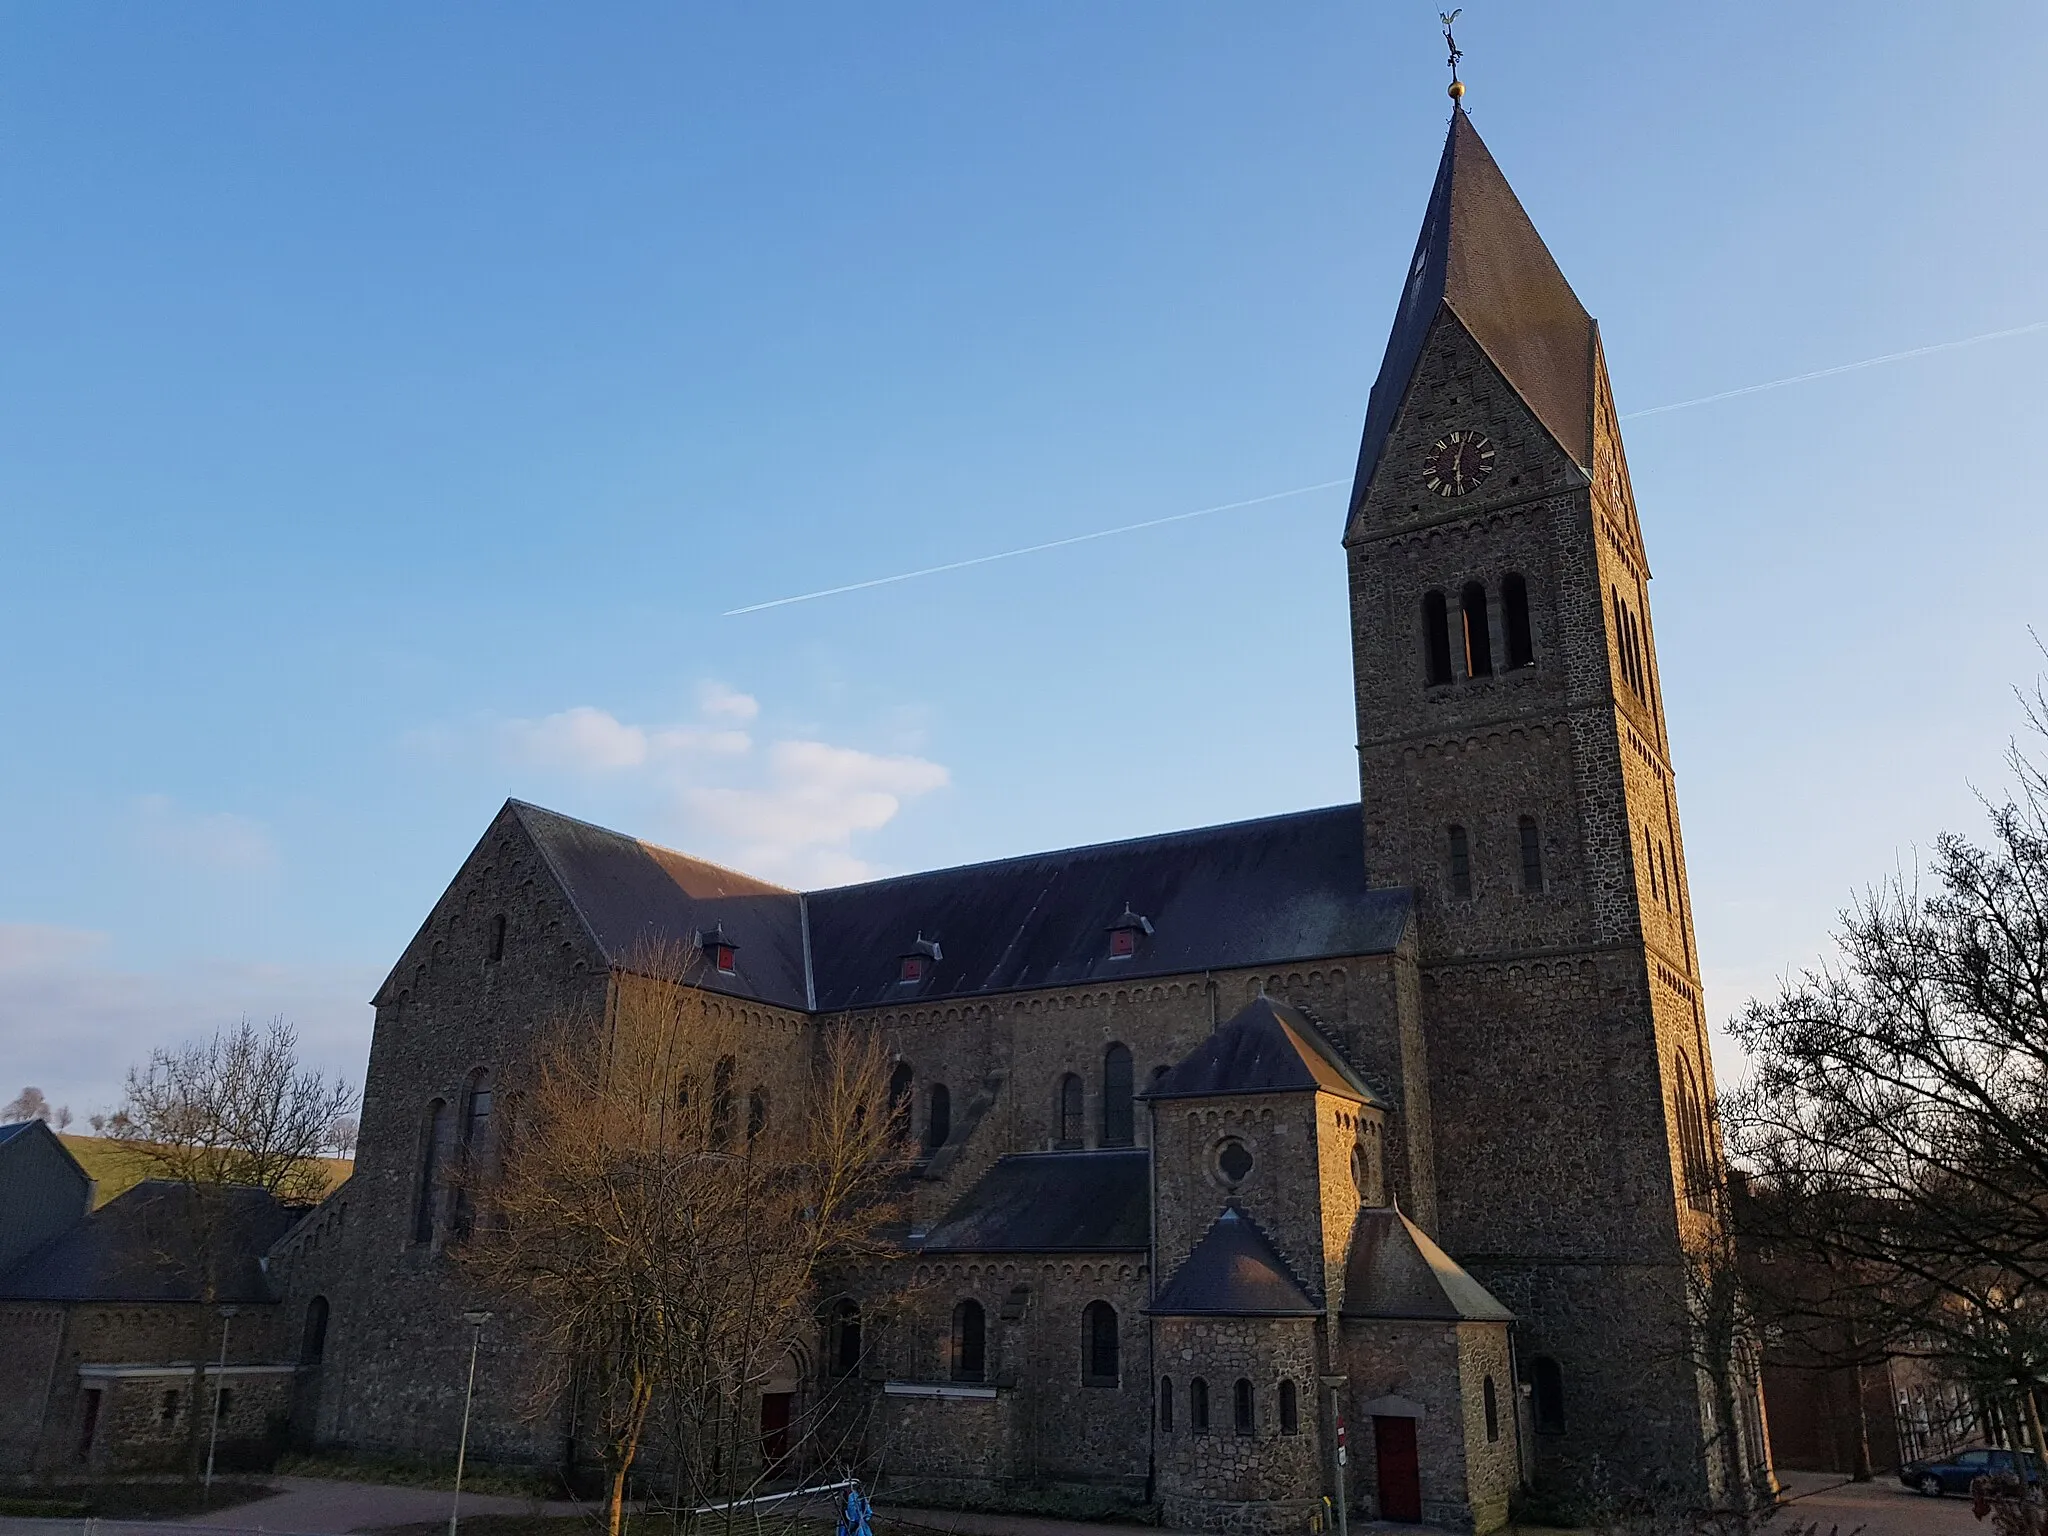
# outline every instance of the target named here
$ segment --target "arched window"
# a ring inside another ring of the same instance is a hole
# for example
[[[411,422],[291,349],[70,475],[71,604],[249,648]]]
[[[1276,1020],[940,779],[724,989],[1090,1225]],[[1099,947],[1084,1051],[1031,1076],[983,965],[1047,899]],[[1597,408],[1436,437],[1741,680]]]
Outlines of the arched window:
[[[769,1117],[769,1104],[765,1089],[757,1087],[749,1093],[746,1129],[747,1146],[750,1152],[758,1139],[766,1130]]]
[[[437,1223],[440,1190],[453,1128],[453,1119],[448,1102],[437,1097],[429,1103],[424,1121],[413,1235],[416,1242],[432,1241]]]
[[[488,960],[495,963],[503,959],[507,929],[507,915],[499,913],[492,920],[488,952]]]
[[[1284,1379],[1279,1383],[1278,1392],[1279,1424],[1280,1432],[1286,1436],[1299,1433],[1298,1392],[1296,1383],[1291,1379]]]
[[[985,1313],[981,1303],[972,1299],[962,1299],[953,1310],[951,1350],[951,1377],[955,1382],[979,1382],[985,1377]]]
[[[1158,1406],[1158,1427],[1163,1432],[1171,1432],[1174,1427],[1174,1390],[1172,1380],[1164,1377],[1160,1380]]]
[[[715,1149],[723,1149],[730,1145],[734,1107],[734,1092],[733,1081],[736,1070],[735,1057],[726,1056],[719,1059],[714,1067],[710,1111],[710,1142]]]
[[[1448,827],[1449,881],[1450,893],[1455,898],[1469,898],[1472,893],[1469,840],[1464,826],[1455,824]]]
[[[950,1099],[949,1090],[942,1084],[933,1084],[929,1091],[925,1146],[928,1151],[935,1151],[946,1144],[951,1134]]]
[[[1189,1413],[1191,1434],[1206,1435],[1210,1429],[1208,1390],[1205,1379],[1197,1377],[1189,1383]]]
[[[1083,1369],[1085,1386],[1117,1386],[1120,1368],[1120,1345],[1118,1315],[1108,1302],[1098,1300],[1088,1304],[1083,1313]]]
[[[1254,1387],[1248,1378],[1239,1378],[1234,1385],[1233,1396],[1233,1419],[1235,1432],[1241,1435],[1252,1435],[1256,1428]]]
[[[861,1316],[857,1303],[850,1298],[841,1298],[834,1311],[830,1357],[834,1374],[842,1376],[854,1374],[859,1368],[862,1352]]]
[[[893,1069],[889,1080],[888,1097],[891,1125],[895,1135],[907,1137],[910,1131],[912,1107],[914,1072],[909,1063],[899,1061]]]
[[[1713,1168],[1709,1153],[1704,1105],[1688,1061],[1681,1055],[1677,1062],[1677,1081],[1674,1095],[1680,1143],[1684,1190],[1688,1203],[1699,1209],[1710,1209],[1714,1185]]]
[[[1058,1118],[1057,1143],[1063,1147],[1080,1147],[1083,1143],[1083,1085],[1078,1075],[1069,1073],[1062,1076],[1059,1084],[1057,1112]]]
[[[1134,1071],[1132,1054],[1127,1047],[1119,1043],[1110,1045],[1105,1052],[1103,1074],[1102,1135],[1101,1144],[1105,1146],[1130,1146],[1134,1140],[1134,1115],[1133,1111]]]
[[[1518,821],[1519,842],[1522,868],[1522,886],[1525,893],[1540,893],[1544,888],[1542,850],[1538,826],[1533,817],[1521,816]]]
[[[1564,1391],[1561,1368],[1553,1357],[1536,1355],[1531,1362],[1531,1393],[1532,1415],[1536,1432],[1543,1434],[1562,1434],[1565,1428]]]
[[[323,1358],[330,1311],[329,1303],[324,1296],[315,1296],[308,1304],[303,1325],[300,1364],[315,1367]]]
[[[1486,1438],[1489,1443],[1497,1442],[1499,1438],[1499,1421],[1497,1395],[1494,1379],[1489,1374],[1483,1380],[1483,1407]]]
[[[461,1180],[454,1189],[452,1231],[458,1240],[472,1236],[475,1224],[475,1184],[488,1176],[492,1154],[490,1133],[493,1098],[491,1077],[487,1070],[479,1069],[472,1074],[466,1089],[460,1146]]]
[[[1350,1155],[1350,1176],[1360,1205],[1367,1203],[1370,1174],[1368,1164],[1362,1144],[1354,1142]]]
[[[1422,607],[1423,649],[1426,683],[1432,686],[1448,684],[1453,680],[1452,675],[1447,603],[1441,591],[1432,591],[1424,596]]]
[[[1675,910],[1668,864],[1665,856],[1667,847],[1659,842],[1656,848],[1656,858],[1658,873],[1658,882],[1663,903],[1669,910]]]
[[[1493,669],[1486,588],[1480,582],[1472,582],[1465,585],[1461,597],[1461,614],[1468,676],[1475,678],[1492,675]]]
[[[1501,587],[1506,666],[1510,670],[1532,665],[1534,659],[1527,586],[1523,577],[1517,573],[1509,573],[1503,579]]]

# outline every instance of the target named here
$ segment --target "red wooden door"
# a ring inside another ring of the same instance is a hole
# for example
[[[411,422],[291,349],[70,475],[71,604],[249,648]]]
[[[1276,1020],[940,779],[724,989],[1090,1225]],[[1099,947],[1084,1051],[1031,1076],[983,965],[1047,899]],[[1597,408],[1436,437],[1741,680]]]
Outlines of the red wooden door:
[[[764,1392],[761,1396],[761,1438],[763,1459],[771,1464],[779,1462],[789,1455],[793,1393]]]
[[[1414,1523],[1421,1520],[1421,1496],[1415,1420],[1410,1418],[1375,1416],[1373,1421],[1376,1446],[1380,1519]]]

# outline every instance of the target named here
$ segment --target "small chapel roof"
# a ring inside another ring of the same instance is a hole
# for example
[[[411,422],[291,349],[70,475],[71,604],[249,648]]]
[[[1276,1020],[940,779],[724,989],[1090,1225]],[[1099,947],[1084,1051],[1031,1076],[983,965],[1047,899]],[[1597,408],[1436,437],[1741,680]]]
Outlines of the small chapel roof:
[[[1361,1210],[1347,1261],[1342,1317],[1366,1319],[1512,1322],[1514,1315],[1396,1207]]]
[[[1147,1310],[1156,1315],[1317,1316],[1322,1311],[1258,1224],[1233,1204],[1221,1213]]]
[[[1144,1250],[1150,1243],[1149,1152],[1139,1149],[1026,1153],[1001,1157],[918,1245],[924,1252],[1123,1252]]]
[[[1263,996],[1256,997],[1140,1095],[1155,1100],[1318,1090],[1376,1106],[1381,1102],[1303,1009]]]
[[[1354,513],[1367,492],[1431,327],[1443,307],[1453,313],[1574,463],[1591,471],[1596,328],[1463,108],[1453,113],[1405,289],[1370,398],[1350,507]]]
[[[180,1181],[147,1180],[129,1189],[38,1248],[0,1276],[0,1301],[190,1302],[199,1299],[198,1276],[207,1256],[199,1248],[190,1204],[202,1196]],[[217,1220],[225,1237],[216,1297],[222,1302],[259,1302],[272,1300],[262,1269],[262,1256],[304,1213],[304,1208],[286,1205],[261,1188],[231,1187],[208,1195],[222,1202]]]

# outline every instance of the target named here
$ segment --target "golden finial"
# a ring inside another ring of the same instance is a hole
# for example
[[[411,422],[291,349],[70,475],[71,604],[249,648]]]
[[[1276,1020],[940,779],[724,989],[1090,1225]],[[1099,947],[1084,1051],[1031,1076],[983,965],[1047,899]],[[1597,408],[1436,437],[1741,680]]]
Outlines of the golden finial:
[[[1446,13],[1439,13],[1448,50],[1448,63],[1452,78],[1447,93],[1455,103],[1461,103],[1466,87],[1458,77],[1458,65],[1462,55],[1455,42],[1452,31],[1452,25],[1461,13],[1462,7]]]

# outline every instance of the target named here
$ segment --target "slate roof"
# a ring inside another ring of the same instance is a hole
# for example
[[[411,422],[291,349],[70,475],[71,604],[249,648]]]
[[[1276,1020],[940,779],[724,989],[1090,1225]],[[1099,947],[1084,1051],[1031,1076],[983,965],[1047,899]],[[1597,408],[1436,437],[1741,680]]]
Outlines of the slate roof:
[[[808,1007],[800,894],[753,877],[514,799],[506,807],[528,833],[610,964],[630,967],[637,953],[649,944],[691,945],[699,933],[720,927],[738,947],[736,974],[726,976],[707,966],[691,980],[706,989],[737,994],[799,1010]]]
[[[1396,1208],[1375,1208],[1361,1211],[1346,1264],[1342,1317],[1358,1318],[1512,1322],[1514,1315]]]
[[[198,1259],[189,1212],[192,1191],[178,1182],[151,1180],[136,1185],[28,1255],[0,1277],[0,1300],[149,1302],[196,1300]],[[219,1283],[218,1299],[228,1303],[271,1301],[259,1260],[305,1210],[283,1204],[262,1190],[242,1188],[225,1191],[225,1226],[232,1243]]]
[[[1360,807],[1354,804],[894,878],[814,893],[807,897],[818,1008],[837,1009],[1391,951],[1403,937],[1411,905],[1407,891],[1367,889]],[[944,957],[915,985],[898,983],[896,959],[918,932],[941,943]],[[1107,933],[1129,904],[1153,924],[1130,958],[1109,958]]]
[[[1141,1093],[1153,1100],[1318,1090],[1379,1106],[1381,1102],[1302,1009],[1261,995],[1212,1033],[1202,1044]]]
[[[1226,1207],[1148,1309],[1154,1315],[1316,1316],[1322,1311],[1255,1221],[1232,1205]]]
[[[1370,398],[1350,507],[1354,514],[1366,493],[1431,327],[1442,307],[1453,312],[1552,436],[1581,468],[1591,471],[1595,352],[1595,326],[1461,106],[1453,116],[1396,320]]]
[[[41,1124],[39,1120],[30,1120],[0,1125],[0,1145],[4,1145],[16,1136],[27,1132],[31,1126]]]
[[[1410,918],[1407,891],[1367,889],[1360,807],[1354,804],[916,874],[802,894],[515,799],[503,810],[524,828],[609,963],[627,968],[649,942],[686,944],[715,927],[738,947],[733,975],[702,967],[696,984],[794,1009],[831,1010],[1387,952],[1399,945]],[[1110,958],[1107,933],[1127,909],[1145,914],[1153,926],[1128,958]],[[900,982],[899,960],[919,937],[935,942],[942,954],[916,983]]]
[[[1000,1158],[943,1220],[929,1231],[920,1246],[924,1252],[1055,1252],[1141,1251],[1149,1247],[1149,1153],[1143,1149],[1014,1154]]]

